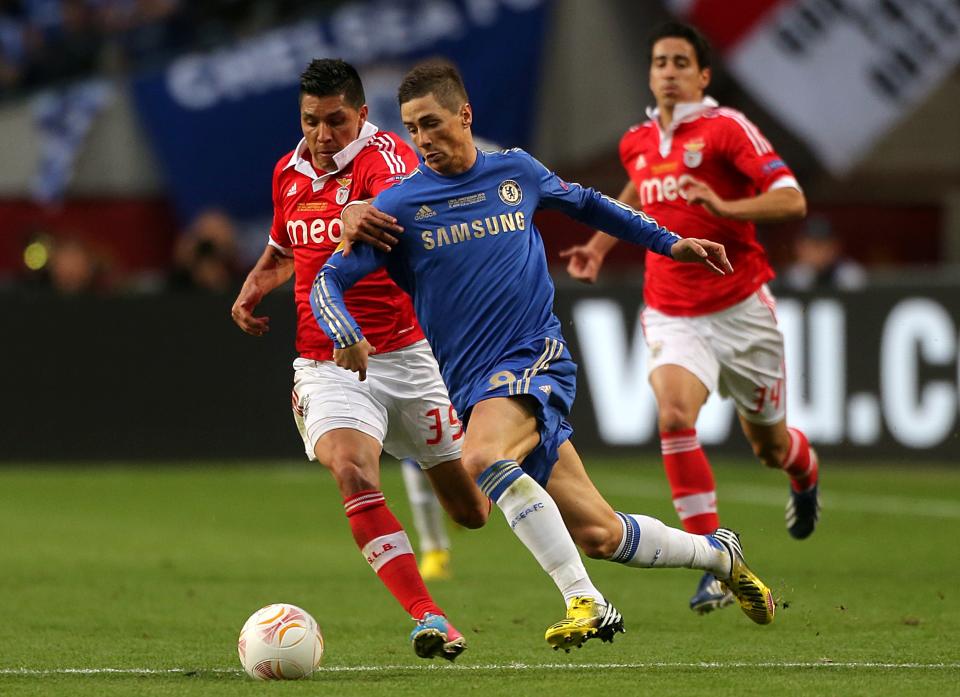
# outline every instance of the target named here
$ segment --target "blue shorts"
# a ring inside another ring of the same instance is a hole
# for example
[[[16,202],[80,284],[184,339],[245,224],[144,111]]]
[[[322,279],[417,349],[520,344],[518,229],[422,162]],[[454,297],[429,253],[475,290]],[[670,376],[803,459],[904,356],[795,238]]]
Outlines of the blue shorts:
[[[520,464],[521,468],[542,486],[546,486],[558,457],[558,448],[571,436],[573,429],[567,420],[576,392],[576,366],[562,338],[545,337],[530,342],[515,349],[500,360],[487,377],[487,381],[478,383],[470,394],[467,402],[466,419],[468,419],[473,406],[483,400],[498,397],[513,397],[525,395],[532,399],[541,442]]]

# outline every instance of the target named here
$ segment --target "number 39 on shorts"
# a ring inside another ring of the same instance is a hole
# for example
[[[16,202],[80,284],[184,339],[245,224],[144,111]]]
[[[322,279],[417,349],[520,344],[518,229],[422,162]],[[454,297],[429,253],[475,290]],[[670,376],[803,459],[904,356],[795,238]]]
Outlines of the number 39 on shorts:
[[[431,420],[429,427],[433,435],[425,441],[427,445],[437,445],[442,441],[444,432],[444,424],[441,415],[441,408],[435,408],[426,412],[426,417]],[[455,441],[461,438],[464,432],[462,424],[458,418],[455,408],[450,404],[447,415],[447,424],[452,434],[452,440]]]

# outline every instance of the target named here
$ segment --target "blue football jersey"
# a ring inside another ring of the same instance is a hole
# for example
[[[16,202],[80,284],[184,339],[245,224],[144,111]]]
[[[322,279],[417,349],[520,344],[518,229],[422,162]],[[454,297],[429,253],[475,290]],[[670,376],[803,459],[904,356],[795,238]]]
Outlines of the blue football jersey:
[[[559,321],[553,312],[554,286],[549,274],[542,239],[532,220],[537,208],[556,209],[584,223],[667,256],[678,237],[642,213],[589,188],[564,181],[523,150],[515,149],[499,153],[479,152],[473,167],[460,175],[442,176],[422,163],[411,175],[375,197],[373,205],[396,218],[404,230],[396,247],[389,254],[359,243],[346,258],[339,252],[331,256],[316,278],[310,300],[319,325],[340,349],[357,342],[363,332],[346,310],[342,292],[371,272],[384,265],[397,284],[412,296],[417,317],[435,354],[455,408],[463,415],[472,405],[470,396],[489,380],[490,370],[514,348],[550,337],[563,341]]]

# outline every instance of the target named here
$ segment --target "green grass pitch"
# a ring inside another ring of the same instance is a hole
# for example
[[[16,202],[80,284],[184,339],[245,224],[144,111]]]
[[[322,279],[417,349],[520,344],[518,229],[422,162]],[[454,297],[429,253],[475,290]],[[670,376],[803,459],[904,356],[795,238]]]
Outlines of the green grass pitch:
[[[906,464],[879,467],[825,462],[823,520],[813,538],[799,543],[789,538],[782,523],[787,486],[779,474],[730,462],[716,463],[723,521],[741,532],[748,561],[775,590],[781,603],[772,626],[754,626],[734,607],[700,618],[685,607],[699,574],[685,570],[641,570],[588,560],[595,582],[622,610],[629,630],[611,645],[592,642],[568,655],[548,650],[542,630],[563,614],[563,604],[552,583],[510,533],[498,511],[483,531],[453,531],[455,580],[431,585],[435,596],[467,638],[470,648],[454,666],[415,658],[405,638],[412,624],[374,577],[352,543],[335,487],[326,473],[303,462],[236,465],[0,467],[0,695],[520,695],[921,695],[960,695],[960,469]],[[250,681],[240,670],[234,646],[239,628],[253,609],[278,600],[302,605],[318,619],[327,643],[323,669],[306,682],[269,684]],[[622,511],[649,513],[676,525],[658,460],[586,459],[600,490]],[[385,464],[383,487],[394,510],[407,523],[409,513],[396,464]]]

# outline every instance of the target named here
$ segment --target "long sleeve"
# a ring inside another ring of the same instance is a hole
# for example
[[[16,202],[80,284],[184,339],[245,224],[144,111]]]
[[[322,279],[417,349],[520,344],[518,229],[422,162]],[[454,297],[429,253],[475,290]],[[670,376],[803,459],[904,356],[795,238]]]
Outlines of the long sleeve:
[[[345,258],[340,250],[333,254],[316,275],[310,294],[310,303],[315,318],[319,326],[334,343],[336,348],[345,348],[357,343],[363,338],[362,330],[347,309],[344,299],[344,293],[362,278],[383,266],[385,262],[385,255],[364,244],[357,244],[350,255]]]
[[[626,241],[646,247],[663,256],[671,257],[671,248],[681,237],[662,226],[649,216],[591,188],[585,188],[578,184],[566,182],[526,152],[521,153],[529,162],[539,183],[540,204],[543,208],[559,210],[568,216]]]

